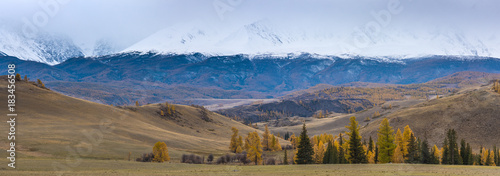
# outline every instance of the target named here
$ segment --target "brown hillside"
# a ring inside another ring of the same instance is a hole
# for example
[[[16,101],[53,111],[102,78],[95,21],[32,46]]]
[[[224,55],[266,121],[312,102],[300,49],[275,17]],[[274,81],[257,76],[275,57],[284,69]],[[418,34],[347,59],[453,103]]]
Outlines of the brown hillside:
[[[403,130],[404,126],[409,125],[418,138],[427,138],[431,144],[442,145],[446,130],[452,128],[456,130],[459,139],[464,139],[477,149],[481,145],[488,147],[495,145],[500,145],[500,111],[500,94],[494,93],[491,89],[491,85],[467,89],[454,95],[421,103],[384,116],[390,120],[391,126]],[[371,136],[376,138],[377,130],[382,118],[378,118],[362,129],[362,135],[365,137]]]
[[[492,80],[500,79],[500,74],[496,73],[475,72],[471,71],[463,71],[465,72],[460,72],[444,77],[433,80],[427,83],[428,84],[443,84],[461,88],[470,87],[487,84]]]
[[[68,154],[67,147],[74,149],[78,147],[84,150],[91,148],[89,154],[79,156],[83,158],[118,159],[128,158],[128,153],[132,151],[132,160],[146,152],[151,152],[153,144],[158,141],[166,141],[171,156],[176,162],[181,154],[190,152],[205,154],[222,154],[228,152],[229,141],[231,134],[231,126],[240,129],[240,135],[245,136],[248,132],[256,130],[240,123],[215,113],[209,113],[208,116],[213,122],[208,122],[202,119],[199,109],[189,106],[176,105],[176,110],[180,113],[180,118],[170,119],[164,119],[159,114],[159,104],[154,104],[137,107],[116,107],[92,102],[62,95],[49,90],[40,88],[31,83],[22,82],[16,82],[16,104],[18,116],[16,126],[16,134],[18,153],[21,157],[37,156],[62,158],[66,158]],[[7,86],[6,77],[2,76],[0,80],[0,97],[7,97]],[[0,145],[2,149],[8,149],[7,137],[0,139]],[[96,141],[89,140],[84,133],[91,134],[93,139],[99,139]],[[0,114],[7,114],[7,108],[1,108]],[[1,129],[7,129],[8,123],[1,123]],[[7,107],[6,99],[1,103],[2,107]],[[6,152],[1,156],[7,156]]]

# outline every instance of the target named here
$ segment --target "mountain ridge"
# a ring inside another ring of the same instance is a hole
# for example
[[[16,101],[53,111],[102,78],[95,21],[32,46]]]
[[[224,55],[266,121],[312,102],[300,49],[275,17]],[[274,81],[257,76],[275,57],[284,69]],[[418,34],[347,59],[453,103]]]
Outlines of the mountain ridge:
[[[143,53],[135,52],[97,57],[84,57],[72,58],[60,64],[52,66],[40,63],[20,60],[14,57],[1,56],[0,63],[5,64],[16,64],[17,72],[27,75],[31,79],[40,79],[55,90],[62,90],[66,81],[70,87],[71,82],[96,83],[106,86],[122,85],[122,88],[141,90],[159,89],[165,86],[177,86],[188,85],[194,88],[213,88],[221,90],[232,90],[244,92],[261,92],[263,96],[250,97],[244,96],[238,98],[262,98],[270,94],[277,96],[283,95],[287,92],[305,89],[320,84],[339,85],[354,82],[367,82],[389,84],[402,84],[421,83],[463,71],[476,71],[494,73],[500,73],[500,59],[488,57],[474,57],[436,56],[420,58],[396,60],[398,62],[388,62],[382,58],[369,58],[359,57],[347,58],[318,56],[313,54],[289,55],[281,57],[239,55],[223,56],[208,56],[200,53],[177,55],[164,55],[156,53]],[[59,82],[56,87],[51,87],[51,82]],[[207,98],[205,95],[201,97],[183,97],[186,98]],[[88,93],[82,93],[74,95],[80,97]],[[136,101],[128,97],[127,103]],[[63,92],[70,95],[76,92]],[[126,102],[107,102],[121,104]],[[214,94],[207,93],[209,98]],[[0,74],[8,74],[3,70]]]

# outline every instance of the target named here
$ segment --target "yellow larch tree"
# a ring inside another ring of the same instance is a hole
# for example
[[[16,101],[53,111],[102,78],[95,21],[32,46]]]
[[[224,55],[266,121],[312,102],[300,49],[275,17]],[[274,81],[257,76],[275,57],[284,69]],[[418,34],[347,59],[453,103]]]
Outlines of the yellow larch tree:
[[[488,150],[486,150],[483,146],[482,151],[482,153],[480,153],[480,159],[481,165],[486,165],[486,163],[488,159]]]
[[[260,138],[257,132],[256,131],[254,132],[249,133],[248,137],[247,150],[247,158],[249,159],[257,165],[262,164],[262,155],[263,149]]]
[[[297,147],[298,142],[297,141],[298,138],[296,137],[294,133],[290,136],[290,143],[291,143],[293,148],[296,149]]]
[[[404,141],[402,133],[400,129],[398,127],[398,129],[395,135],[395,142],[394,140],[397,149],[398,146],[399,148],[400,152],[401,150],[401,154],[404,158],[404,147],[405,141]]]
[[[238,142],[238,129],[234,127],[231,128],[231,129],[233,133],[231,137],[230,144],[229,148],[231,152],[236,153],[236,150],[239,145]]]
[[[404,161],[404,159],[402,151],[402,146],[398,145],[397,146],[395,149],[391,160],[392,160],[393,163],[403,163]]]
[[[321,164],[323,161],[324,154],[325,152],[324,144],[321,140],[318,144],[319,145],[314,145],[313,149],[314,151],[313,159],[316,164]]]
[[[265,126],[265,130],[263,134],[261,135],[263,136],[262,141],[263,150],[270,150],[271,148],[270,141],[271,143],[270,138],[270,134],[267,123]]]
[[[274,140],[273,145],[273,151],[281,151],[282,149],[281,144],[280,146],[279,138],[276,138],[273,134],[273,142]]]
[[[495,161],[495,153],[492,149],[489,154],[489,159],[488,157],[489,163],[488,161],[489,165],[490,166],[496,166]]]
[[[403,143],[402,147],[403,149],[402,153],[403,151],[403,157],[404,155],[406,160],[408,158],[406,157],[408,153],[408,144],[412,133],[414,135],[412,131],[409,126],[410,125],[406,125],[404,128],[403,137]]]
[[[170,159],[168,152],[168,150],[167,145],[163,142],[158,142],[154,144],[153,151],[154,156],[153,161],[156,162],[160,162],[169,161]]]
[[[437,158],[440,163],[441,161],[441,152],[439,148],[435,145],[434,145],[432,150],[435,152],[431,154],[433,154],[435,158]]]

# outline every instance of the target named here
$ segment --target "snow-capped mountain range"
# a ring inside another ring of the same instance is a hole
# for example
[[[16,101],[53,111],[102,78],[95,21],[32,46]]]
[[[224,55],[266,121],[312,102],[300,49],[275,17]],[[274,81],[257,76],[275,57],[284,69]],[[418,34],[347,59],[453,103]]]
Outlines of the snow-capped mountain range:
[[[19,59],[40,62],[45,63],[50,65],[54,65],[62,62],[69,58],[75,57],[84,56],[79,47],[75,46],[71,41],[71,39],[54,35],[43,33],[34,38],[25,37],[19,33],[3,29],[0,29],[0,51],[6,55],[18,57]]]
[[[41,34],[34,38],[27,38],[16,32],[0,29],[0,54],[18,57],[23,60],[28,60],[40,62],[52,65],[58,64],[72,57],[87,56],[100,56],[112,54],[132,52],[156,52],[162,54],[182,54],[199,52],[208,55],[233,55],[237,54],[258,55],[286,55],[292,53],[313,53],[319,55],[346,57],[357,56],[395,58],[399,59],[420,57],[431,55],[482,56],[500,58],[500,39],[494,34],[467,34],[453,28],[436,28],[432,30],[415,32],[411,30],[387,28],[375,33],[364,32],[356,30],[341,32],[332,29],[309,26],[281,26],[267,20],[262,20],[248,24],[243,24],[239,26],[225,27],[223,25],[205,24],[201,22],[194,22],[174,25],[161,30],[122,50],[115,48],[112,41],[100,40],[89,46],[75,45],[70,38],[47,33]]]
[[[81,46],[74,44],[71,38],[65,36],[43,32],[38,33],[36,37],[26,37],[20,32],[12,30],[0,28],[0,56],[2,55],[13,56],[23,60],[34,61],[54,65],[61,63],[70,58],[86,56],[101,56],[116,53],[113,45],[109,41],[103,40],[96,41],[91,48]]]
[[[483,37],[465,34],[457,29],[447,28],[437,28],[431,31],[419,32],[413,32],[401,29],[386,29],[374,34],[355,30],[351,32],[344,33],[308,27],[282,28],[274,25],[268,21],[264,20],[241,26],[233,30],[219,29],[210,26],[182,25],[176,25],[162,30],[127,48],[122,52],[141,51],[154,51],[162,53],[184,53],[199,52],[212,55],[255,54],[275,54],[300,53],[314,53],[322,55],[355,55],[372,57],[389,56],[400,58],[411,58],[432,55],[483,56],[492,57],[500,57],[500,43],[495,35]]]

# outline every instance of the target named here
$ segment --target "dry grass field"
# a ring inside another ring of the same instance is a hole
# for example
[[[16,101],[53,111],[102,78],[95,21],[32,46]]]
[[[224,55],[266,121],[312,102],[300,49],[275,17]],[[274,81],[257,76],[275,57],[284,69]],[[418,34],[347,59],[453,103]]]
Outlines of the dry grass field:
[[[17,170],[3,170],[5,167],[0,168],[0,175],[39,176],[50,176],[62,173],[68,175],[82,176],[87,175],[107,176],[146,175],[159,175],[163,176],[168,175],[240,175],[283,176],[296,176],[311,175],[334,176],[338,175],[373,176],[410,175],[460,176],[491,176],[500,175],[500,167],[466,166],[432,165],[410,164],[363,164],[351,165],[347,164],[341,165],[279,165],[255,166],[223,165],[199,164],[201,165],[173,163],[149,163],[131,162],[119,160],[83,160],[78,166],[69,168],[61,171],[53,170],[52,163],[64,163],[66,160],[42,159],[23,159],[19,161]]]
[[[214,113],[209,113],[208,116],[213,122],[208,122],[202,119],[199,109],[190,106],[176,105],[176,110],[180,114],[178,118],[168,119],[162,118],[159,113],[159,105],[155,104],[122,108],[108,105],[104,105],[66,96],[22,81],[16,83],[17,130],[16,139],[17,154],[19,157],[36,158],[40,157],[47,158],[65,158],[73,151],[80,150],[77,155],[82,158],[101,159],[116,159],[120,160],[128,158],[129,151],[132,159],[139,157],[142,153],[151,152],[155,142],[163,141],[167,144],[172,160],[178,160],[182,154],[194,153],[206,155],[212,153],[218,156],[227,153],[231,134],[231,126],[240,129],[240,135],[245,136],[248,132],[256,130],[231,119]],[[0,148],[6,150],[8,146],[7,136],[0,138]],[[1,86],[0,91],[0,97],[7,97],[6,86]],[[0,129],[7,129],[8,123],[0,123]],[[7,114],[7,108],[0,108],[0,114]],[[6,85],[6,79],[0,79],[0,85]],[[7,157],[8,152],[1,152],[0,157]],[[0,106],[7,107],[7,101],[2,101]]]

